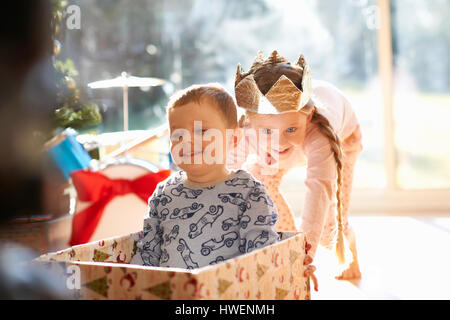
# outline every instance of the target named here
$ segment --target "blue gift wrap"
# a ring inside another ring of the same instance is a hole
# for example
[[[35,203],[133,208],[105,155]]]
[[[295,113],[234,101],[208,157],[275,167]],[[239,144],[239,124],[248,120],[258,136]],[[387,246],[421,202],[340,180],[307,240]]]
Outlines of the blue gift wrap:
[[[71,172],[82,169],[90,168],[90,163],[92,159],[83,147],[76,139],[74,135],[70,133],[65,131],[60,135],[63,135],[64,139],[47,150],[53,160],[62,172],[66,179],[69,179]]]

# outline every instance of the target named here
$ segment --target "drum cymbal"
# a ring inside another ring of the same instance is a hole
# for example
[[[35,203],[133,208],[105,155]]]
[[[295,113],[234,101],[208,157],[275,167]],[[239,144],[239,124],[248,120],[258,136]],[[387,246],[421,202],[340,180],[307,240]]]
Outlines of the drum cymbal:
[[[128,131],[128,87],[142,87],[159,86],[163,85],[166,81],[162,79],[157,78],[145,77],[137,77],[131,76],[124,71],[120,76],[113,79],[103,80],[92,82],[87,85],[93,89],[119,87],[123,89],[123,110],[124,132]]]
[[[101,88],[122,87],[143,87],[158,86],[163,85],[166,81],[162,79],[150,77],[142,77],[128,76],[122,72],[122,76],[117,77],[112,79],[104,80],[97,81],[89,83],[88,86],[93,89]]]

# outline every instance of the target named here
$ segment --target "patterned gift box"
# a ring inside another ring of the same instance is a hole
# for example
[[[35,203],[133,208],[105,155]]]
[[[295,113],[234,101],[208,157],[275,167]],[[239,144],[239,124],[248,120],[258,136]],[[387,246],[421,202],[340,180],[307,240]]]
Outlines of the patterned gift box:
[[[148,267],[128,264],[136,251],[136,244],[141,234],[139,232],[76,246],[60,251],[43,255],[35,259],[33,263],[43,264],[57,275],[61,275],[59,280],[71,283],[75,276],[80,276],[80,288],[68,285],[72,297],[76,299],[170,299],[174,300],[231,299],[261,299],[265,300],[282,299],[310,300],[309,278],[303,276],[304,268],[303,263],[305,256],[305,236],[301,233],[286,232],[280,233],[280,242],[216,264],[191,270],[176,268]]]

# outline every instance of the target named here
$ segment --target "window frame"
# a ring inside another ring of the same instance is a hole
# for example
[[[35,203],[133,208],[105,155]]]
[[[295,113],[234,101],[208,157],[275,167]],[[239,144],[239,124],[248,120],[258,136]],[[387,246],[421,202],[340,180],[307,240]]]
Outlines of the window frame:
[[[377,0],[379,19],[379,27],[377,31],[378,45],[378,69],[381,82],[383,115],[384,162],[386,182],[386,187],[382,189],[360,189],[356,188],[352,193],[352,200],[350,206],[350,210],[357,213],[368,212],[381,212],[389,214],[401,214],[405,213],[412,214],[416,213],[421,215],[425,212],[436,213],[450,212],[450,188],[434,189],[406,189],[400,188],[397,179],[397,169],[396,148],[394,140],[395,134],[394,115],[393,111],[394,107],[393,98],[394,94],[393,85],[393,59],[391,13],[391,0]]]

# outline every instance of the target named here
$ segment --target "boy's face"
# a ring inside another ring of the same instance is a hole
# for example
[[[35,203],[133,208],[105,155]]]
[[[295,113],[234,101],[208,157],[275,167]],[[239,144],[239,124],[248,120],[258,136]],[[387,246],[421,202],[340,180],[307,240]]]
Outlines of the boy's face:
[[[227,123],[224,116],[214,101],[208,98],[203,98],[200,103],[193,102],[169,110],[168,120],[169,120],[171,143],[171,153],[175,163],[182,169],[188,173],[202,174],[218,168],[218,166],[225,166],[226,160],[227,149],[233,146],[233,135],[236,129],[232,130],[227,130]]]

